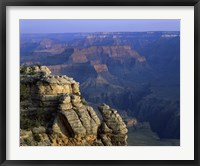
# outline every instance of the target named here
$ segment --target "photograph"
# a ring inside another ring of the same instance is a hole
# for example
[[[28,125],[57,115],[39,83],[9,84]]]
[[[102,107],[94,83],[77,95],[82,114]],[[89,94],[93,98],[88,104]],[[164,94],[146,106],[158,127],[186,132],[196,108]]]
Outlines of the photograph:
[[[20,61],[19,63],[20,67],[20,135],[20,146],[180,146],[180,35],[180,19],[19,19]]]

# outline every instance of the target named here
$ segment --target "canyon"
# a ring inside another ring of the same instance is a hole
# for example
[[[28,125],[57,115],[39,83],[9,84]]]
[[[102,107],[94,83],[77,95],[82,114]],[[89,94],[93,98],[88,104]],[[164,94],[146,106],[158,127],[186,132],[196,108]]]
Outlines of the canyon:
[[[102,33],[98,33],[82,33],[60,34],[22,34],[20,40],[20,63],[22,66],[45,65],[50,69],[53,75],[57,75],[71,77],[75,80],[80,83],[81,95],[94,110],[98,115],[102,114],[97,111],[102,103],[106,103],[111,108],[116,109],[126,125],[131,123],[132,119],[137,119],[139,125],[133,125],[127,135],[135,132],[136,135],[138,131],[146,131],[138,134],[144,136],[147,132],[154,138],[158,139],[171,140],[176,139],[176,146],[180,136],[180,36],[179,32],[114,32]],[[154,141],[152,144],[163,144]],[[128,141],[133,136],[129,135]],[[135,146],[138,144],[133,141]],[[140,125],[143,127],[135,127]]]

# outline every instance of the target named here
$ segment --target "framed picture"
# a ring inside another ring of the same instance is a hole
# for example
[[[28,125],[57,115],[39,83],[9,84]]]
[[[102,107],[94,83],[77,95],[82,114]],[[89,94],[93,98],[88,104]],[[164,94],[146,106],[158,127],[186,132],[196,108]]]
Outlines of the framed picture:
[[[2,52],[0,61],[1,65],[1,110],[0,157],[1,165],[90,165],[104,165],[108,164],[123,165],[199,165],[199,133],[198,92],[199,18],[199,1],[185,0],[165,1],[140,1],[136,0],[128,1],[77,1],[64,0],[57,2],[53,0],[41,1],[7,1],[1,2],[1,48]]]

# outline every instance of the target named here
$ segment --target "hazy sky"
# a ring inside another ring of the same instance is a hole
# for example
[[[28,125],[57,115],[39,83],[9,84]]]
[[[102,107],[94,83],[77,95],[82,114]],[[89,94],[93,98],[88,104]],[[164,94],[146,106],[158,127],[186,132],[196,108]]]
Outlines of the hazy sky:
[[[20,20],[20,33],[62,33],[83,32],[131,32],[150,31],[180,31],[180,20]]]

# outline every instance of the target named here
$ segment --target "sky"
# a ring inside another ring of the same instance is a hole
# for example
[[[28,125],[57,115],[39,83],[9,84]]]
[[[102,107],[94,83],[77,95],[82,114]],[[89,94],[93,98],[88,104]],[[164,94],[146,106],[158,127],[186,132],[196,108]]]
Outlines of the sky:
[[[57,20],[59,19],[53,20],[41,20],[38,19],[34,20],[20,20],[20,33],[64,33],[85,32],[133,32],[152,31],[180,31],[180,20],[126,20]]]

